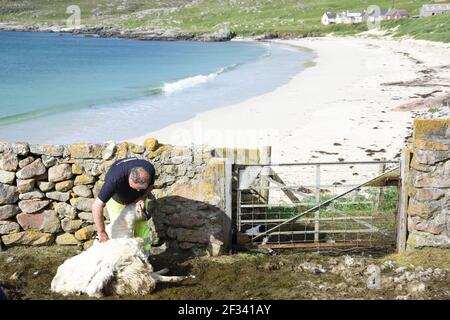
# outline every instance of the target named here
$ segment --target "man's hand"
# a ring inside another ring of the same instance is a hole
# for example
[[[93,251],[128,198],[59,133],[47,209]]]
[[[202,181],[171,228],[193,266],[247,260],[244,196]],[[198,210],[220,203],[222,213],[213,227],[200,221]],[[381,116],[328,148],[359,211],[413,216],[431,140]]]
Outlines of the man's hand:
[[[145,209],[145,202],[144,200],[140,200],[136,202],[136,206],[142,211],[146,210]]]
[[[98,234],[98,240],[100,243],[105,242],[109,240],[109,238],[106,232],[104,231],[100,232]]]

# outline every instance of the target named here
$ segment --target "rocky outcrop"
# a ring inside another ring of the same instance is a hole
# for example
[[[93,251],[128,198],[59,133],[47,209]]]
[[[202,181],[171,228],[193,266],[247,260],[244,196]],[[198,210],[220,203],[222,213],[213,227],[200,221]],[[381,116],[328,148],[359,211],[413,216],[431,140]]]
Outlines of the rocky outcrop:
[[[192,33],[182,32],[172,29],[158,31],[152,30],[142,30],[120,29],[115,27],[101,26],[81,26],[77,28],[70,28],[58,26],[54,26],[40,25],[36,24],[31,26],[17,25],[1,25],[0,30],[23,32],[56,32],[78,34],[76,35],[92,36],[108,38],[120,38],[151,41],[206,41],[210,42],[223,41],[228,41],[232,39],[237,35],[234,32],[224,29],[211,33]],[[32,153],[52,155],[45,146],[41,145],[42,146],[33,146]],[[54,149],[52,149],[57,156],[62,156]]]
[[[224,30],[220,30],[217,32],[209,34],[202,34],[194,36],[193,40],[199,41],[214,42],[219,42],[228,41],[236,37],[236,33],[226,29],[222,29]]]

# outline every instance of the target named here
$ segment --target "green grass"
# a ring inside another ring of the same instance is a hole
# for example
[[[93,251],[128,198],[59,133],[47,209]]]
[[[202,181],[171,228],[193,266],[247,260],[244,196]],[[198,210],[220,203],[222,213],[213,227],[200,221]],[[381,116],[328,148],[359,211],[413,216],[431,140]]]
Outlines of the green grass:
[[[432,107],[431,109],[430,107],[428,111],[432,113],[436,113],[440,111],[440,108],[436,107]]]
[[[319,22],[323,13],[329,11],[362,10],[375,3],[367,0],[212,0],[160,0],[99,0],[95,1],[89,0],[32,0],[0,0],[0,22],[5,22],[29,25],[38,24],[65,25],[67,17],[66,8],[70,5],[77,4],[81,10],[81,24],[88,26],[113,26],[126,29],[161,30],[172,29],[181,33],[210,33],[225,28],[243,36],[273,32],[290,36],[319,36],[331,33],[338,35],[352,35],[367,30],[366,24],[323,26]],[[449,42],[449,15],[433,19],[407,20],[383,23],[383,28],[390,29],[399,26],[394,35],[400,36],[409,35],[422,39]],[[396,7],[406,9],[412,15],[417,15],[422,5],[430,2],[426,0],[396,0]],[[383,8],[390,8],[392,0],[378,0],[376,4]]]
[[[375,211],[374,206],[378,192],[380,191],[380,188],[368,188],[367,190],[368,196],[360,194],[354,195],[348,195],[335,200],[332,204],[334,208],[345,212],[358,214],[363,213],[372,213]],[[397,209],[398,191],[397,187],[386,187],[381,190],[380,205],[378,209],[379,213],[391,213]],[[298,211],[295,207],[277,206],[279,207],[269,207],[267,214],[269,219],[276,218],[281,218],[285,219],[293,217],[300,213]],[[316,204],[314,203],[306,203],[302,205],[303,209],[302,211],[313,208]],[[320,201],[322,203],[334,197],[336,195],[322,195]],[[328,205],[319,211],[326,215],[328,211]]]
[[[320,218],[332,218],[332,220],[324,220],[320,222],[320,230],[341,230],[345,229],[350,230],[365,229],[369,227],[365,223],[366,221],[375,227],[388,232],[387,234],[375,232],[367,233],[340,233],[338,232],[326,235],[337,241],[363,240],[384,242],[387,244],[393,241],[395,233],[395,225],[398,196],[398,191],[396,187],[389,187],[383,188],[380,198],[378,196],[379,188],[370,187],[366,190],[368,194],[348,195],[333,201],[332,205],[321,207],[320,212]],[[300,211],[293,207],[280,206],[268,208],[267,214],[254,216],[260,219],[288,219],[297,216],[299,213],[316,206],[312,203],[305,203]],[[314,220],[303,220],[298,222],[289,223],[281,227],[280,231],[299,231],[314,230]],[[312,240],[302,235],[295,236],[285,235],[280,241],[289,241],[292,239],[299,241]],[[371,217],[374,219],[366,220],[362,218],[342,220],[338,219],[344,216],[351,217]],[[331,199],[332,195],[321,195],[321,202]],[[315,215],[315,211],[307,214],[301,218],[313,218]],[[268,223],[267,227],[272,228],[280,223]],[[379,200],[379,207],[374,206],[378,198]],[[273,237],[270,241],[277,241]]]
[[[387,256],[383,257],[382,261],[393,260],[399,265],[404,266],[408,266],[412,264],[416,266],[422,266],[426,268],[450,268],[450,250],[446,249],[432,248],[425,248],[423,249],[418,249],[414,251],[399,253],[401,254],[394,254]]]
[[[392,30],[391,33],[395,36],[409,36],[418,39],[444,42],[449,43],[450,41],[450,14],[445,14],[414,20],[409,19],[400,21],[386,21],[382,24],[382,28],[385,29]]]

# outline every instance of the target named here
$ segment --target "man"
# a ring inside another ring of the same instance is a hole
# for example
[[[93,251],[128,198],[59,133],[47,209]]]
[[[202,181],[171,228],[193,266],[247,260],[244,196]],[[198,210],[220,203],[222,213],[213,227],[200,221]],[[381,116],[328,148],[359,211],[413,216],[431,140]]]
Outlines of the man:
[[[155,168],[151,163],[145,160],[136,158],[126,158],[118,160],[112,164],[105,177],[105,182],[92,206],[93,218],[97,229],[99,242],[104,242],[110,239],[105,231],[105,227],[103,215],[103,210],[106,205],[111,223],[120,215],[120,211],[127,205],[133,203],[145,210],[146,200],[152,190],[155,179]],[[146,221],[138,221],[135,226],[134,233],[136,237],[140,237],[144,239],[144,248],[150,251],[151,241],[150,231]]]

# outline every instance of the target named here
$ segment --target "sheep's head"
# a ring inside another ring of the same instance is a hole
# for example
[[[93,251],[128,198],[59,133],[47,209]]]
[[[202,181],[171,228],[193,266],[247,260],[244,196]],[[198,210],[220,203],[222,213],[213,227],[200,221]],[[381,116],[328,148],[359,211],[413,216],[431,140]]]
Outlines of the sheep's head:
[[[141,206],[136,205],[135,208],[136,206],[135,212],[136,210],[136,219],[137,221],[141,220],[145,220],[147,219],[146,214],[146,210],[145,208],[141,208]]]

